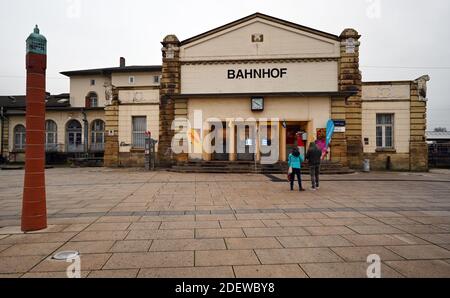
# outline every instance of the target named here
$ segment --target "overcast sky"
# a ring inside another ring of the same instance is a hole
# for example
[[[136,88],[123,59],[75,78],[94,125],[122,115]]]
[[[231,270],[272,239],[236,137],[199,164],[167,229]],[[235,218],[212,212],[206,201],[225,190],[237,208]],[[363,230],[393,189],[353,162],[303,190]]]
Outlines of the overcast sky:
[[[25,94],[25,39],[38,23],[41,31],[48,39],[48,51],[47,90],[52,93],[69,92],[69,80],[58,72],[70,70],[118,66],[120,56],[126,57],[128,65],[161,64],[161,41],[166,34],[175,34],[182,40],[256,12],[260,12],[317,29],[339,35],[345,27],[354,27],[361,35],[361,66],[364,81],[385,80],[413,80],[424,74],[429,74],[431,78],[428,89],[428,129],[443,125],[450,130],[450,81],[450,1],[446,0],[273,0],[173,0],[168,1],[132,0],[0,0],[0,95]]]

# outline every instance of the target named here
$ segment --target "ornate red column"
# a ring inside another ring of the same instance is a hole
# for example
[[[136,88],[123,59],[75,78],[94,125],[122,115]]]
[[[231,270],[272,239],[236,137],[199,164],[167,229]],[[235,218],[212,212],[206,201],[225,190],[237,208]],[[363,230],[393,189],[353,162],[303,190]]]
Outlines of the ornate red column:
[[[23,232],[45,229],[47,225],[46,193],[45,188],[45,129],[46,71],[46,46],[47,42],[45,37],[40,35],[37,24],[33,33],[28,37],[27,42],[26,67],[27,71],[26,104],[26,137],[25,160],[25,172],[23,196],[22,215],[21,228]]]

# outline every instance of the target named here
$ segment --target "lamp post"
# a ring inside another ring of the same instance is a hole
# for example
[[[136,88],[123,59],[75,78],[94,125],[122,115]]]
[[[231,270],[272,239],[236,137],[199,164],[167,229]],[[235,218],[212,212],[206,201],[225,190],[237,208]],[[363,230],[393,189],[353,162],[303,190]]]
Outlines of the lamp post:
[[[47,225],[46,193],[45,186],[45,127],[46,75],[46,57],[47,40],[40,32],[37,24],[33,33],[32,32],[26,41],[26,67],[27,71],[26,96],[26,138],[25,161],[25,173],[23,195],[21,229],[25,232],[45,229]]]

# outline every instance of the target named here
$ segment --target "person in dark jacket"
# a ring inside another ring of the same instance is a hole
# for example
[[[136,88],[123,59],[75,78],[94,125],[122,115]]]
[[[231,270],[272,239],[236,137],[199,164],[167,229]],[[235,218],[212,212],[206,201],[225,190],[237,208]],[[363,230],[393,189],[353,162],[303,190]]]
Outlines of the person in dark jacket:
[[[288,166],[293,169],[291,174],[290,172],[290,183],[291,191],[293,191],[294,187],[295,176],[297,176],[300,191],[305,191],[302,186],[301,175],[301,165],[303,161],[304,163],[304,157],[302,156],[297,148],[294,148],[289,156],[288,161]]]
[[[308,160],[309,168],[310,166],[310,171],[312,187],[313,190],[319,189],[319,182],[320,168],[322,152],[313,141],[310,146],[309,150],[307,152],[306,156],[306,160]]]

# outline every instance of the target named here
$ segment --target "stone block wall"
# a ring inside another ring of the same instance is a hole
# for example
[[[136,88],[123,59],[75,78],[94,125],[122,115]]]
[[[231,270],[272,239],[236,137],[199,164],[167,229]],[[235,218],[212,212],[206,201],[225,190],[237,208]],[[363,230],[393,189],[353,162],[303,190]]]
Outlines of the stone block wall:
[[[334,133],[330,146],[331,150],[331,158],[333,162],[339,162],[344,166],[348,166],[347,149],[347,142],[345,133]],[[346,120],[346,107],[345,98],[331,98],[331,119],[336,120]]]
[[[410,110],[411,116],[410,149],[410,171],[428,171],[428,148],[425,135],[426,129],[426,121],[427,101],[426,96],[427,90],[426,83],[431,79],[427,76],[423,76],[411,83],[411,106]]]
[[[346,100],[346,133],[345,133],[347,149],[347,156],[348,166],[355,169],[360,169],[362,166],[363,155],[362,136],[362,103],[361,99],[362,85],[362,77],[359,68],[359,56],[360,36],[356,30],[352,29],[345,29],[340,36],[341,40],[341,56],[339,64],[339,89],[344,92],[348,91],[357,93]]]
[[[157,161],[159,166],[171,166],[174,157],[171,148],[171,143],[175,132],[172,129],[172,124],[175,118],[175,103],[172,97],[174,95],[180,94],[180,78],[181,74],[180,55],[180,43],[178,39],[175,35],[167,35],[162,42],[163,47],[162,50],[162,76],[160,84],[160,109],[159,120],[160,124]]]
[[[105,107],[105,143],[104,162],[104,166],[109,167],[115,167],[119,166],[119,142],[118,138],[119,124],[119,112],[118,91],[114,89],[112,104]],[[112,131],[112,134],[108,133]]]

